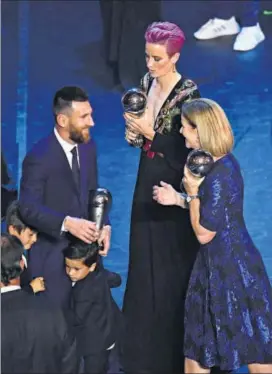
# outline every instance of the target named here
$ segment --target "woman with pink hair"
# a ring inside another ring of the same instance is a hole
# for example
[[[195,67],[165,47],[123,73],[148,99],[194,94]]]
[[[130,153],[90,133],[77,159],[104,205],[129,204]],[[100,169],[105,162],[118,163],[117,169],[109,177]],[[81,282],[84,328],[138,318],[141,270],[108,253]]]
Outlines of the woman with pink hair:
[[[164,207],[152,200],[152,188],[163,180],[174,186],[178,189],[188,152],[183,137],[179,132],[181,127],[180,116],[182,103],[200,96],[195,82],[186,78],[177,71],[176,67],[185,38],[183,32],[177,25],[167,22],[155,22],[148,27],[145,35],[146,45],[146,63],[148,70],[141,83],[141,88],[147,93],[148,99],[147,108],[143,116],[138,119],[128,114],[124,115],[128,129],[126,139],[130,144],[136,137],[142,137],[143,143],[137,180],[134,194],[131,221],[129,270],[123,308],[125,323],[125,329],[123,345],[123,365],[126,373],[181,373],[183,369],[183,324],[184,300],[192,267],[199,247],[191,226],[188,212],[177,207]]]

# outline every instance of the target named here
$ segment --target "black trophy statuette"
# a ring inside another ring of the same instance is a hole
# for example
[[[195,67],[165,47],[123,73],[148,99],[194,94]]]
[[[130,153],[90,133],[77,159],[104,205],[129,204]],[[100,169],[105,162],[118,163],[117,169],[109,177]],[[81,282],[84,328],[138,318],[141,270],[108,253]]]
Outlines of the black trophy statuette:
[[[89,217],[88,217],[90,221],[95,222],[97,229],[97,230],[101,230],[105,224],[105,220],[110,210],[112,203],[112,197],[110,191],[109,191],[105,188],[98,188],[95,190],[91,190],[89,193],[88,213]]]
[[[209,173],[213,166],[214,162],[212,155],[208,152],[200,149],[195,149],[190,152],[187,158],[186,165],[191,174],[196,177],[201,178],[206,177],[208,173]],[[183,195],[186,195],[182,182],[181,183],[181,190]]]
[[[145,111],[147,103],[147,97],[145,92],[139,88],[132,88],[127,91],[126,91],[122,97],[121,101],[123,106],[124,111],[133,115],[138,118],[142,116]],[[132,145],[139,148],[143,146],[144,140],[143,136],[139,134],[131,144]],[[126,126],[126,134],[131,131],[133,134],[133,131],[129,129],[127,125]]]

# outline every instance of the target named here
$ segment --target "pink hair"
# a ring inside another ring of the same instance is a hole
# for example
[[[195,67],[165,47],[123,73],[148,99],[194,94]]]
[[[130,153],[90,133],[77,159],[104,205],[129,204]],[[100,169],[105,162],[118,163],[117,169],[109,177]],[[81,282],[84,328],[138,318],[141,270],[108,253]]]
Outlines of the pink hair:
[[[185,36],[183,32],[176,24],[168,22],[155,22],[148,26],[145,34],[145,38],[146,42],[150,43],[166,45],[167,52],[169,56],[171,56],[176,53],[179,53],[185,41]]]

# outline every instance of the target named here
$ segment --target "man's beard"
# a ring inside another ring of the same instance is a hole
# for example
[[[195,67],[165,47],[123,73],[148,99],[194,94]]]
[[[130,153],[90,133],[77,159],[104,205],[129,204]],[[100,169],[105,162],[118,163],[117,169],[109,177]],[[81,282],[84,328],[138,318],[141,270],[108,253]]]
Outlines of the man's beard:
[[[88,143],[89,139],[90,141],[90,135],[88,131],[88,136],[83,137],[85,136],[82,133],[82,129],[80,133],[80,131],[72,127],[70,130],[69,136],[71,140],[75,142],[77,144]]]

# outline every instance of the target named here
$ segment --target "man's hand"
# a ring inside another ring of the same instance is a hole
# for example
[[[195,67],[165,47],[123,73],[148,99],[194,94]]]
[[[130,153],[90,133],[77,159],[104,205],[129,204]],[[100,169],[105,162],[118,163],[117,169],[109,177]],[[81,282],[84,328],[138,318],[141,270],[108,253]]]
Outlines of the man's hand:
[[[105,225],[101,231],[101,232],[100,236],[98,240],[98,243],[103,245],[103,249],[99,251],[99,254],[104,257],[106,257],[109,251],[111,238],[111,226],[107,225],[106,227]]]
[[[64,222],[64,228],[74,236],[87,243],[91,243],[97,241],[99,237],[99,233],[94,222],[88,221],[88,220],[70,217],[67,217]]]
[[[42,277],[38,277],[34,279],[30,282],[31,289],[32,287],[33,293],[35,293],[45,291],[45,287],[44,278]]]

